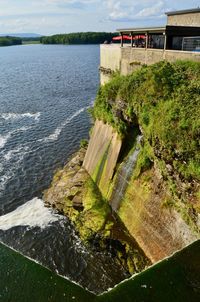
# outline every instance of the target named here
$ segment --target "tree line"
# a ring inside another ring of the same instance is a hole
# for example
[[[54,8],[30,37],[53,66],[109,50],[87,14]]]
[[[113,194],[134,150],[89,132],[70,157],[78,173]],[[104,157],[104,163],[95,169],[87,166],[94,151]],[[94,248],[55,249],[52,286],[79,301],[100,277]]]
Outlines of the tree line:
[[[22,39],[17,37],[14,37],[7,36],[3,37],[0,37],[0,46],[8,46],[17,45],[21,45],[22,43]]]
[[[98,32],[80,32],[76,33],[62,34],[57,34],[55,35],[42,37],[40,40],[42,44],[101,44],[105,42],[106,40],[109,44],[111,42],[113,37],[117,35],[116,33]]]

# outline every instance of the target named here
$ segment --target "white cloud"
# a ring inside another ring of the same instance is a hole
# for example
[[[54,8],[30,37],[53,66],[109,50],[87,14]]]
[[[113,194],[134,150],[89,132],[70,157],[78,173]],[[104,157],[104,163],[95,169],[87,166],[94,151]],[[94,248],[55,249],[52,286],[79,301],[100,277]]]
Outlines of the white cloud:
[[[111,0],[104,0],[107,5],[109,12],[109,16],[110,20],[117,21],[141,19],[145,18],[160,17],[160,16],[166,9],[166,2],[168,1],[160,1],[156,2],[151,0],[142,0],[139,2],[135,0],[122,0],[124,1],[118,0],[119,1]]]
[[[100,1],[96,0],[44,0],[44,3],[47,5],[52,5],[60,7],[58,6],[60,6],[78,4],[83,5],[92,4]]]
[[[165,8],[164,3],[165,2],[161,1],[159,2],[154,5],[150,7],[144,8],[140,11],[138,12],[137,17],[151,17],[158,16],[165,11]]]
[[[197,6],[197,0],[183,0],[179,1],[169,0],[27,0],[0,0],[0,32],[8,32],[13,31],[17,32],[22,31],[28,31],[51,34],[52,33],[93,30],[94,31],[114,31],[117,27],[121,27],[121,22],[126,22],[126,27],[131,26],[145,26],[165,24],[166,18],[163,14],[166,10],[171,10],[191,8]]]

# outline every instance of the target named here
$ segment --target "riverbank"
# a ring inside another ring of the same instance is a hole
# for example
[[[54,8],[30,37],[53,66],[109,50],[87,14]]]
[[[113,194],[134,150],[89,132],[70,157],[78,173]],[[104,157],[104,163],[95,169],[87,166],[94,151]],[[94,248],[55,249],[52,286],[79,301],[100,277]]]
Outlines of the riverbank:
[[[7,46],[22,45],[22,40],[21,38],[13,37],[5,36],[7,37],[0,37],[0,47]]]

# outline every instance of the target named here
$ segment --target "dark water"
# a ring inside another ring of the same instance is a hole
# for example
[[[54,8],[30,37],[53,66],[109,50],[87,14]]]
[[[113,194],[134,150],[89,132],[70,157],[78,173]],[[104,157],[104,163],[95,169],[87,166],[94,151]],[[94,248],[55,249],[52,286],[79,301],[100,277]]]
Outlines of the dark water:
[[[90,121],[87,110],[94,100],[99,84],[98,66],[99,62],[99,46],[55,46],[31,45],[0,48],[0,216],[0,239],[4,242],[59,273],[68,277],[95,292],[100,292],[112,286],[122,280],[126,275],[114,263],[110,256],[92,252],[83,247],[67,219],[57,215],[44,207],[41,199],[43,190],[49,186],[54,172],[58,167],[62,166],[70,155],[77,149],[82,138],[87,138],[90,125]]]

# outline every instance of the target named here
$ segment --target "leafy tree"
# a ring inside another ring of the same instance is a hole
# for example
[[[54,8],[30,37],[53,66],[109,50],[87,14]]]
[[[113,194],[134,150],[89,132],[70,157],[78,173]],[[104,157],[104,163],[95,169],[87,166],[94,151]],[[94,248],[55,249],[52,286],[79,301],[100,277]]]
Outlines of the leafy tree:
[[[116,33],[96,32],[77,32],[79,33],[59,34],[51,36],[42,37],[40,41],[44,44],[100,44],[105,42],[106,41],[111,42],[112,38],[117,35]]]
[[[7,36],[3,37],[0,37],[0,46],[8,46],[17,45],[21,45],[22,43],[22,39],[17,37],[14,37]]]

